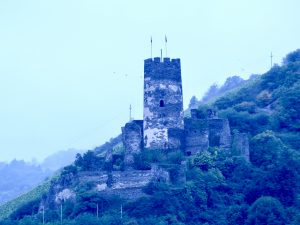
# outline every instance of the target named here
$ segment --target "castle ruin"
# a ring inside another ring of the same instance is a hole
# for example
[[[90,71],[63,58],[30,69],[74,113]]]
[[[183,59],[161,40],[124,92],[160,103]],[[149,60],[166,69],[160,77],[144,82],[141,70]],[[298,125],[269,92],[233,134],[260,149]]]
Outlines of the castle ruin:
[[[228,119],[219,118],[216,111],[212,109],[208,109],[204,112],[194,109],[191,110],[191,116],[184,119],[183,102],[183,96],[180,59],[161,58],[157,57],[144,60],[144,111],[143,120],[133,120],[126,124],[122,129],[123,144],[125,148],[125,164],[129,165],[133,163],[133,154],[137,154],[145,149],[163,149],[169,151],[181,149],[186,155],[194,155],[211,147],[217,147],[221,149],[228,150],[231,148],[232,140],[230,127]]]

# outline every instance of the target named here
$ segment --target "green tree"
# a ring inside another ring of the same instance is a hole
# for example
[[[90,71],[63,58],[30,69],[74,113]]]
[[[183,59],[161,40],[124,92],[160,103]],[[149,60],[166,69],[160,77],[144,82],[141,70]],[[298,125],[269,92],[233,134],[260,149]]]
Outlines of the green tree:
[[[250,160],[255,166],[262,167],[268,167],[273,165],[273,163],[277,161],[282,151],[285,148],[283,144],[280,139],[275,136],[274,132],[270,131],[266,131],[253,137],[250,143]]]
[[[254,202],[251,206],[249,210],[248,217],[246,224],[249,225],[284,225],[286,222],[284,209],[281,203],[276,199],[272,197],[261,197]]]

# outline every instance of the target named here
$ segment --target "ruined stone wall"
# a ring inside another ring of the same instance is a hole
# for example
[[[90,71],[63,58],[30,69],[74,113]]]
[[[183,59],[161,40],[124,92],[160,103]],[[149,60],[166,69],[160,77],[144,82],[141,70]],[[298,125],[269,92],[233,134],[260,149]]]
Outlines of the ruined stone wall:
[[[145,60],[144,73],[144,146],[147,148],[159,148],[164,149],[168,148],[168,129],[171,128],[184,129],[183,120],[183,108],[182,87],[181,76],[180,59],[173,59],[165,58],[162,63],[159,58],[154,58],[154,60],[150,59]]]
[[[212,147],[219,147],[223,149],[229,149],[231,145],[231,135],[230,130],[229,123],[227,119],[210,119],[208,120],[209,128],[209,146]]]
[[[76,201],[76,192],[83,187],[87,188],[86,183],[92,189],[90,190],[96,191],[105,195],[116,195],[122,198],[129,199],[136,199],[145,195],[143,188],[147,186],[151,181],[163,182],[170,183],[170,176],[168,171],[162,167],[154,164],[151,170],[136,170],[114,171],[109,172],[105,171],[101,171],[79,172],[74,179],[72,183],[62,183],[59,181],[52,183],[47,197],[43,198],[41,204],[47,208],[56,208],[62,203],[68,200]]]
[[[204,150],[207,150],[209,146],[209,138],[208,121],[205,119],[201,119],[185,118],[184,122],[185,126],[185,151],[188,155],[192,155]]]
[[[122,129],[122,139],[125,150],[125,154],[124,161],[125,165],[130,165],[134,162],[133,155],[139,153],[143,148],[143,121],[141,120],[133,120],[125,125]]]
[[[223,127],[220,138],[220,148],[225,150],[229,150],[231,148],[231,144],[232,140],[231,131],[229,123],[229,120],[227,119],[223,119]]]
[[[168,148],[171,149],[176,149],[183,150],[185,147],[185,133],[183,129],[170,128],[169,130],[168,128]]]
[[[249,154],[249,139],[248,134],[244,133],[239,133],[237,130],[233,135],[232,150],[234,155],[242,156],[245,160],[249,162],[250,161]]]

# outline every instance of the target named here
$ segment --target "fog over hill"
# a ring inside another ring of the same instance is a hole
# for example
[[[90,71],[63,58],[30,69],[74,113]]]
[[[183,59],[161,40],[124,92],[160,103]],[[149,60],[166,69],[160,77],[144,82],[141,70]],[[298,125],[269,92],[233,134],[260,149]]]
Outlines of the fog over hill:
[[[81,153],[84,151],[73,149],[68,149],[70,150],[60,151],[53,154],[44,159],[43,163],[31,162],[26,162],[22,160],[14,160],[8,163],[0,162],[0,205],[10,200],[15,198],[20,195],[27,192],[35,187],[40,183],[44,181],[47,177],[52,176],[54,172],[63,167],[72,163],[75,159],[76,153]]]

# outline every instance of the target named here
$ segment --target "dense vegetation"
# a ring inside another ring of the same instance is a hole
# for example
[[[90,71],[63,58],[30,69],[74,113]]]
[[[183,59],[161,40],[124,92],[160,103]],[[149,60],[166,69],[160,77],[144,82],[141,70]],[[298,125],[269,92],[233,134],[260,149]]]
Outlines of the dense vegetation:
[[[211,148],[192,157],[186,157],[180,152],[171,153],[166,155],[159,151],[154,153],[148,152],[135,156],[135,166],[139,169],[149,169],[149,163],[156,162],[162,162],[177,165],[184,159],[187,165],[186,182],[179,185],[173,185],[161,182],[151,182],[143,191],[149,195],[134,202],[125,201],[121,199],[103,196],[97,192],[83,190],[76,198],[76,204],[65,202],[62,209],[63,223],[71,225],[80,224],[125,224],[129,225],[146,224],[186,224],[190,225],[199,224],[213,224],[217,225],[234,224],[262,224],[279,225],[288,224],[293,225],[300,224],[300,87],[300,50],[289,54],[285,59],[282,66],[274,66],[270,71],[248,83],[236,91],[219,98],[209,106],[219,109],[219,116],[228,118],[233,129],[248,133],[250,138],[250,163],[233,150],[227,153],[216,148]],[[117,154],[109,166],[103,160],[93,152],[88,152],[82,156],[78,155],[74,165],[65,168],[62,173],[63,177],[81,170],[93,171],[99,168],[117,170],[122,170],[122,154]],[[37,212],[37,201],[28,202],[11,214],[10,218],[0,223],[4,225],[25,224],[39,224],[42,220],[42,212]],[[60,211],[58,210],[47,211],[45,215],[46,225],[60,224]],[[172,175],[174,179],[179,175],[174,167]]]

